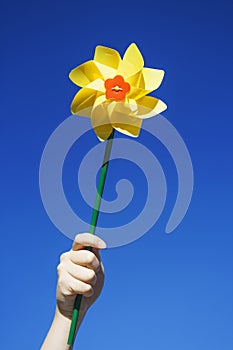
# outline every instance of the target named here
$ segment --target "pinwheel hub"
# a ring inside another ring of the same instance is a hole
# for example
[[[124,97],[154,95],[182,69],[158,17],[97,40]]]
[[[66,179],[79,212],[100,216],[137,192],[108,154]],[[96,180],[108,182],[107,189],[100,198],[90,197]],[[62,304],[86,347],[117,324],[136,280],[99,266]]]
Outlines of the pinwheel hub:
[[[106,80],[105,82],[106,94],[106,98],[109,99],[117,101],[121,101],[125,99],[126,95],[130,90],[130,84],[124,81],[124,78],[120,75],[116,75],[112,80],[111,78]]]
[[[122,87],[116,86],[112,88],[112,91],[119,92],[119,91],[123,91],[123,89],[121,88]]]

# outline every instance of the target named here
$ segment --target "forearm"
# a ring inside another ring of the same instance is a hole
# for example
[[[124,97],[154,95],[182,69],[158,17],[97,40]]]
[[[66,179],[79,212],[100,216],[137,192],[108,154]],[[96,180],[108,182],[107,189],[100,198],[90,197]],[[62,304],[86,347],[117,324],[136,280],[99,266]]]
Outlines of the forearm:
[[[52,349],[61,350],[71,350],[72,346],[67,345],[67,343],[71,322],[71,320],[60,313],[58,309],[56,309],[54,319],[47,335],[41,348],[41,350],[54,350]],[[84,315],[80,315],[79,320],[76,331],[77,332],[83,319]]]

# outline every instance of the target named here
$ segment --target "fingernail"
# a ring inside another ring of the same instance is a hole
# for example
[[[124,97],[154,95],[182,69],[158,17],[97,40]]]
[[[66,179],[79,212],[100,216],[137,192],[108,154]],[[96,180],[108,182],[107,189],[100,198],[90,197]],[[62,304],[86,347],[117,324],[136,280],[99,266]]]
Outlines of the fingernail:
[[[98,243],[98,247],[102,249],[105,249],[107,246],[105,242],[101,240],[99,240]]]

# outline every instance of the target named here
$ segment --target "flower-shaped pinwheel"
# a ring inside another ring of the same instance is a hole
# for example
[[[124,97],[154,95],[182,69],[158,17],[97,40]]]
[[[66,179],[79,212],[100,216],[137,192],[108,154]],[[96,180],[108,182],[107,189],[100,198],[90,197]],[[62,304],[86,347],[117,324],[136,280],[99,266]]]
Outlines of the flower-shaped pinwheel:
[[[88,61],[72,70],[69,76],[72,81],[82,88],[76,95],[72,102],[71,109],[72,113],[82,116],[90,117],[95,132],[100,140],[102,141],[108,138],[114,128],[122,133],[135,137],[139,135],[140,130],[143,119],[148,118],[160,113],[166,109],[165,103],[151,96],[145,96],[159,87],[162,81],[164,74],[163,70],[148,68],[144,68],[144,60],[137,46],[133,43],[127,49],[122,59],[117,51],[107,47],[97,46],[95,51],[94,60]]]

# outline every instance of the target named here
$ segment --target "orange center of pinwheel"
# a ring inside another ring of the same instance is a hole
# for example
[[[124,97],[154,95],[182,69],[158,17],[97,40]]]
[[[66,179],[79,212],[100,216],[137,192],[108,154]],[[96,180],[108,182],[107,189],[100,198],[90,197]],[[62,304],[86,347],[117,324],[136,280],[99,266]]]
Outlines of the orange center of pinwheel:
[[[125,99],[126,94],[130,91],[130,84],[124,81],[124,79],[121,75],[117,75],[112,79],[107,79],[105,82],[106,94],[106,98],[108,99],[112,99],[117,101],[121,101]]]

